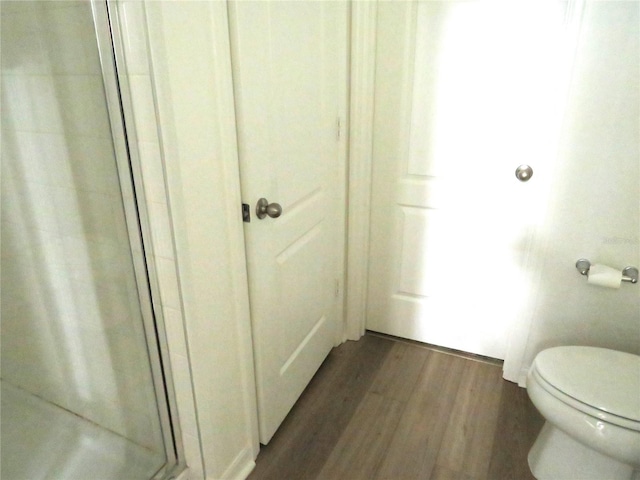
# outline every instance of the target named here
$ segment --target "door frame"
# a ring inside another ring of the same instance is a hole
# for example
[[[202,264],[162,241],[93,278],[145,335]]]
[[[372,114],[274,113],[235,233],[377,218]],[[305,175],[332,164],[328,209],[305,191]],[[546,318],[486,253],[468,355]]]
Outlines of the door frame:
[[[375,90],[375,65],[377,22],[377,0],[369,2],[351,2],[350,90],[349,94],[350,104],[348,170],[348,201],[346,206],[348,222],[347,234],[346,291],[346,311],[343,333],[343,340],[357,340],[365,333],[367,302],[369,249],[369,242],[372,176],[374,100]]]

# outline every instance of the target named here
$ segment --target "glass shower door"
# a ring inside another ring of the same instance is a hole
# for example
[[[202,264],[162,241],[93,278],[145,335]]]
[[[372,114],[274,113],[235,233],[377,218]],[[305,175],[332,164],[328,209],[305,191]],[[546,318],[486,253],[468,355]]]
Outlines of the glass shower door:
[[[162,478],[176,462],[155,330],[148,300],[148,280],[142,279],[133,265],[145,265],[137,219],[125,219],[125,198],[134,203],[134,195],[123,196],[122,190],[132,190],[119,179],[131,179],[125,162],[116,162],[112,132],[112,120],[109,116],[91,1],[3,1],[0,6],[2,119],[1,278],[1,400],[1,478],[6,479],[139,479]]]

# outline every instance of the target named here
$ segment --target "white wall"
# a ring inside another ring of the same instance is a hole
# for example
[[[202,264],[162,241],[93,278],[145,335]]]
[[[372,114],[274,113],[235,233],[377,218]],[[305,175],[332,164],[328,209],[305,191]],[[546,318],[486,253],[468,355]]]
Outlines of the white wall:
[[[606,2],[588,1],[585,8],[573,77],[568,100],[567,111],[548,214],[544,227],[545,243],[539,294],[532,314],[531,329],[523,365],[528,366],[537,352],[547,347],[568,344],[590,345],[611,348],[640,354],[640,285],[623,284],[618,291],[589,285],[574,267],[576,260],[583,257],[621,269],[630,264],[640,268],[640,4],[636,1]]]
[[[226,4],[219,2],[147,2],[146,7],[150,50],[160,134],[181,291],[199,432],[199,445],[203,456],[205,478],[245,478],[254,466],[254,459],[258,452],[257,415],[243,234],[240,207],[239,177],[232,88],[228,24]]]
[[[90,4],[83,2],[2,2],[2,315],[2,379],[150,448],[161,451],[162,445],[127,231],[108,120]]]

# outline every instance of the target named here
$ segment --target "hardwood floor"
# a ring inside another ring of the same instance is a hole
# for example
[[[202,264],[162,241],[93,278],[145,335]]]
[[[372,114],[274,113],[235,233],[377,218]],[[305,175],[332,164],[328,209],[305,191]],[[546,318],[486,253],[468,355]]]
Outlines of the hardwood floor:
[[[348,342],[333,350],[269,444],[262,447],[249,480],[270,479],[278,480],[299,479],[355,480],[360,479],[493,480],[533,480],[527,465],[527,453],[543,423],[524,390],[502,379],[500,365],[429,349],[424,346],[367,333],[359,342]]]

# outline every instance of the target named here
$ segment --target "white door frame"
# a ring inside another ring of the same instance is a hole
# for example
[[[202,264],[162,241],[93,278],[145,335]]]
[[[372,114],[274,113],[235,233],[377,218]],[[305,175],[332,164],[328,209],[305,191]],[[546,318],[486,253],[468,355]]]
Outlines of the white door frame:
[[[343,340],[356,340],[364,335],[366,320],[368,278],[370,210],[371,200],[375,75],[377,0],[366,2],[351,2],[351,55],[349,140],[347,212],[348,224],[347,232],[346,293],[346,310]]]

